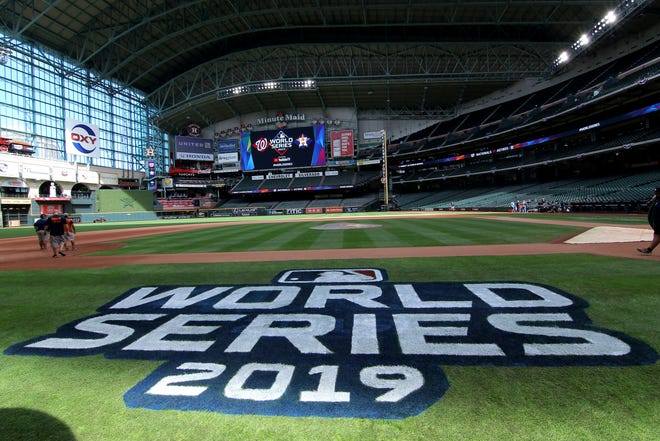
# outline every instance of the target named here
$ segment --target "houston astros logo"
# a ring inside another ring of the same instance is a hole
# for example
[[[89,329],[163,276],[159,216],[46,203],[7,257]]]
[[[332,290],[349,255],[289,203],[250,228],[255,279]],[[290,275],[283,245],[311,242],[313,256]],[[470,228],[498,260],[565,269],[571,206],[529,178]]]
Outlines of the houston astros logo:
[[[78,124],[72,127],[70,136],[71,138],[72,144],[80,153],[88,154],[92,153],[97,147],[96,143],[97,139],[95,132],[88,126],[84,124]]]
[[[388,283],[385,271],[371,268],[292,270],[281,273],[269,285],[146,286],[134,288],[98,309],[97,314],[63,325],[54,333],[8,347],[5,354],[71,357],[104,354],[107,358],[165,360],[161,366],[123,395],[126,406],[155,409],[200,410],[237,414],[377,418],[404,418],[419,414],[439,400],[450,387],[441,365],[535,366],[623,366],[655,363],[659,357],[652,347],[621,333],[594,327],[585,313],[587,302],[554,288],[525,282],[498,282]]]
[[[311,139],[304,134],[301,134],[296,140],[300,148],[304,148],[308,147],[308,144]]]

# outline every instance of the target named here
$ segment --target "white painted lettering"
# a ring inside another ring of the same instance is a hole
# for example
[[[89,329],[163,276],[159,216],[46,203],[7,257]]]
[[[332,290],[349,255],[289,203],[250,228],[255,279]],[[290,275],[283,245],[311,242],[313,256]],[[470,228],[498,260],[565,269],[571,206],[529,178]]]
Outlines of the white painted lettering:
[[[34,348],[57,349],[66,349],[70,350],[81,349],[91,349],[98,348],[120,342],[131,336],[134,332],[133,328],[126,326],[106,323],[110,321],[152,321],[165,315],[163,314],[108,314],[101,316],[93,317],[85,320],[77,324],[74,328],[80,331],[89,332],[106,336],[102,338],[49,338],[26,345],[26,347]]]
[[[155,287],[144,287],[135,291],[133,294],[111,306],[110,309],[128,309],[167,299],[162,308],[173,309],[182,309],[194,304],[221,294],[232,288],[228,287],[215,287],[190,297],[195,287],[179,287],[164,291],[150,296],[156,289]]]
[[[376,316],[373,314],[355,314],[353,317],[353,325],[351,341],[351,354],[380,354],[377,334]]]
[[[445,301],[433,300],[422,301],[416,291],[412,284],[395,284],[394,287],[399,297],[402,304],[405,308],[419,309],[424,308],[472,308],[472,301]]]
[[[328,300],[344,300],[366,308],[388,308],[388,306],[373,300],[381,296],[382,292],[380,287],[372,285],[318,285],[315,286],[306,303],[304,308],[325,308]]]
[[[195,315],[182,314],[174,317],[167,322],[155,329],[123,348],[124,350],[147,351],[166,351],[189,352],[204,352],[216,341],[212,340],[165,340],[170,335],[204,335],[213,332],[221,326],[185,326],[191,322],[212,322],[235,321],[245,316],[242,315],[215,315],[211,314]]]
[[[394,314],[393,319],[397,330],[400,346],[404,354],[445,355],[468,356],[501,356],[505,355],[498,345],[494,344],[468,343],[431,343],[427,341],[426,336],[441,337],[466,337],[468,329],[466,326],[430,326],[429,323],[448,322],[469,322],[471,314]]]
[[[516,283],[483,283],[479,284],[465,284],[464,286],[492,307],[523,308],[542,307],[546,308],[553,307],[565,307],[574,304],[571,300],[546,288],[530,284]],[[531,294],[536,298],[529,300],[507,300],[496,293],[495,290],[505,290],[522,290]]]
[[[236,374],[227,384],[224,391],[225,397],[243,400],[260,401],[272,401],[281,398],[290,384],[295,369],[294,365],[280,364],[251,363],[242,366]],[[274,372],[276,375],[272,385],[268,388],[245,388],[245,384],[251,375],[256,372]]]
[[[227,348],[225,352],[231,352],[250,353],[262,337],[276,337],[286,339],[302,353],[313,354],[327,354],[332,352],[319,341],[316,337],[324,335],[332,331],[335,326],[336,319],[332,316],[315,314],[264,314],[256,317]],[[308,326],[284,327],[285,323],[308,323]]]
[[[215,304],[213,308],[220,309],[248,309],[252,310],[263,309],[268,310],[286,307],[290,305],[298,294],[301,288],[294,286],[249,286],[239,288]],[[268,302],[240,302],[251,293],[268,293],[272,292],[277,293],[276,297],[272,300]]]
[[[493,314],[488,317],[488,322],[498,329],[508,332],[526,335],[538,335],[542,336],[564,338],[572,340],[578,339],[586,341],[586,343],[565,342],[561,343],[524,343],[523,347],[526,355],[533,356],[620,356],[628,354],[631,349],[629,345],[614,337],[596,331],[580,329],[560,328],[555,326],[557,322],[573,322],[571,315],[563,313],[533,313],[531,314]],[[540,326],[522,325],[521,322],[542,322],[551,323],[551,326]]]

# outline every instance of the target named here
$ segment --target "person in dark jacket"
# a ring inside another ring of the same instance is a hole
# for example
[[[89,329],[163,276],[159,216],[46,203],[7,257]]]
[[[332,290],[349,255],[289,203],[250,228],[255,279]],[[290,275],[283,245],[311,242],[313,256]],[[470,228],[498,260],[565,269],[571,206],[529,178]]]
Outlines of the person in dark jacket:
[[[65,243],[65,233],[67,232],[66,219],[58,212],[56,212],[47,219],[45,230],[49,232],[50,236],[50,244],[52,249],[53,255],[52,257],[57,257],[58,254],[62,256],[66,255],[62,250]]]
[[[46,214],[41,214],[39,219],[34,222],[34,226],[38,239],[39,245],[41,250],[47,250],[47,240],[48,234],[45,228],[47,222],[47,218]]]
[[[653,236],[651,244],[645,248],[638,248],[637,251],[644,254],[651,254],[656,247],[660,244],[660,187],[655,189],[655,194],[649,203],[648,222],[653,230]]]

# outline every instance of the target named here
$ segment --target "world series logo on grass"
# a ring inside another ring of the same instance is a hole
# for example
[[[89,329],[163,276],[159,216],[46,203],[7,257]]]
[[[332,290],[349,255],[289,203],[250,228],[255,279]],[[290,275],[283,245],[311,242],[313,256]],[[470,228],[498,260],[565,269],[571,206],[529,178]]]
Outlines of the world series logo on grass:
[[[537,366],[623,366],[655,363],[658,357],[653,348],[622,333],[593,327],[585,312],[587,302],[550,286],[518,282],[497,282],[389,283],[384,269],[357,268],[282,271],[270,285],[147,286],[134,288],[98,309],[98,314],[63,325],[54,333],[8,347],[5,354],[71,357],[104,354],[107,358],[165,360],[161,366],[123,395],[127,406],[155,409],[203,410],[234,414],[382,418],[404,418],[419,414],[441,398],[450,386],[441,365]]]

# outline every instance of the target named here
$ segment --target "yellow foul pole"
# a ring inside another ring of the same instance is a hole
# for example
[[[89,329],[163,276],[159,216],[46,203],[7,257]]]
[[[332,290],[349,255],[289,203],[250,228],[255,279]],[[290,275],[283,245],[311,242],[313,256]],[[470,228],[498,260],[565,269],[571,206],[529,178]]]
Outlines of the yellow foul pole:
[[[382,130],[383,138],[383,146],[382,155],[383,159],[382,168],[382,177],[381,181],[384,186],[384,202],[385,210],[389,212],[389,202],[388,179],[388,174],[387,151],[387,139],[386,130],[384,129]]]

